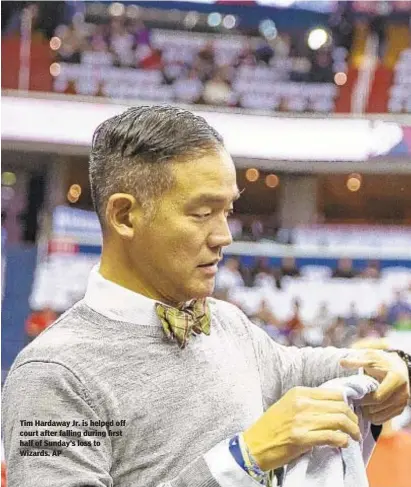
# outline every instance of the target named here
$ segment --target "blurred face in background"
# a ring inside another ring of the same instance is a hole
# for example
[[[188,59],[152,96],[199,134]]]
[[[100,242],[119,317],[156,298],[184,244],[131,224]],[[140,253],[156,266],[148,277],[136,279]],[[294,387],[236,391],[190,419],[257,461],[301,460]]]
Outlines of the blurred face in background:
[[[127,261],[136,278],[137,291],[152,298],[173,305],[195,298],[201,298],[213,294],[217,264],[221,257],[222,248],[233,242],[226,219],[232,210],[233,201],[238,197],[235,168],[231,158],[225,150],[217,153],[211,153],[195,161],[174,163],[172,167],[175,183],[173,188],[160,197],[156,203],[156,209],[151,220],[147,221],[141,218],[136,214],[133,238],[127,246]]]

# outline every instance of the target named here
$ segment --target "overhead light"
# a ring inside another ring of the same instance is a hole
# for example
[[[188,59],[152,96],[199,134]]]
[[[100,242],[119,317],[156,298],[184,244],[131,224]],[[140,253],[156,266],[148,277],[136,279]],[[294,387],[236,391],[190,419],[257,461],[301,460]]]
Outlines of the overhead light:
[[[1,179],[1,184],[5,186],[13,186],[16,182],[16,175],[14,172],[10,172],[6,171],[7,172],[3,172]]]
[[[125,11],[125,8],[123,4],[122,3],[114,2],[116,3],[112,3],[109,8],[109,14],[112,16],[120,16],[124,15]]]
[[[346,184],[348,190],[352,192],[356,192],[360,190],[362,183],[362,177],[358,174],[355,173],[350,175],[349,174]]]
[[[336,85],[341,86],[345,85],[347,81],[347,77],[346,73],[342,72],[337,72],[334,77],[334,81]]]
[[[80,185],[78,184],[72,184],[69,189],[67,194],[67,198],[70,203],[76,203],[80,197],[82,192],[82,189]]]
[[[59,63],[52,63],[50,66],[49,71],[50,69],[50,74],[54,77],[56,77],[60,75],[61,71],[61,67]]]
[[[60,49],[62,43],[60,38],[58,37],[52,37],[50,41],[50,47],[51,49],[56,51],[56,50]]]
[[[210,13],[208,17],[207,22],[210,27],[216,27],[220,25],[222,21],[222,17],[220,13],[216,12],[212,12],[214,13]]]
[[[232,15],[226,15],[223,20],[223,26],[227,29],[231,29],[235,27],[236,25],[236,17]]]
[[[266,176],[265,181],[266,186],[270,188],[275,188],[277,187],[279,183],[279,179],[277,175],[273,174],[270,174]]]
[[[256,182],[259,178],[259,173],[258,169],[254,168],[248,168],[245,174],[246,179],[250,182]]]
[[[259,25],[259,30],[262,35],[267,39],[271,40],[276,38],[278,33],[275,23],[270,19],[266,19],[262,21],[261,21]]]
[[[194,27],[197,23],[199,19],[199,15],[198,12],[193,11],[189,11],[191,12],[188,12],[184,19],[184,23],[185,27],[190,29]]]
[[[309,33],[307,43],[308,41],[308,46],[313,50],[317,50],[326,45],[329,41],[329,35],[327,31],[323,28],[318,28],[311,30]]]

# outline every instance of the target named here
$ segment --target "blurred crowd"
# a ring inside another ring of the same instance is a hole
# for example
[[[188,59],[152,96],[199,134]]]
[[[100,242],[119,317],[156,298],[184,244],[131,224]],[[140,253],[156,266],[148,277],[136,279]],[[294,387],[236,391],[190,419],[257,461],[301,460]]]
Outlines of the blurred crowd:
[[[273,108],[280,110],[330,111],[336,94],[336,87],[333,83],[335,71],[346,71],[347,48],[343,46],[336,47],[330,38],[319,50],[309,49],[305,36],[278,33],[271,39],[263,35],[250,37],[239,35],[214,35],[147,28],[143,20],[124,17],[111,17],[104,23],[77,21],[67,25],[59,25],[54,34],[61,41],[61,46],[56,50],[58,62],[97,67],[112,67],[160,72],[159,86],[164,89],[159,91],[164,98],[186,103],[252,108]],[[56,77],[55,90],[68,93],[108,95],[107,90],[102,86],[90,89],[90,73],[84,76],[89,79],[81,81],[78,70],[71,79],[66,70]],[[136,97],[137,91],[121,89],[123,81],[119,76],[117,86],[118,93],[109,93],[120,97]],[[304,94],[304,84],[328,85],[324,92],[313,89]],[[150,96],[142,86],[141,95]],[[326,99],[327,103],[321,103],[321,97]]]
[[[377,338],[384,337],[390,329],[411,330],[411,277],[406,285],[393,288],[392,297],[380,302],[374,313],[364,312],[358,308],[356,300],[347,304],[345,313],[339,314],[329,302],[320,300],[315,308],[309,313],[302,311],[302,303],[299,297],[288,295],[290,302],[285,305],[288,309],[286,313],[276,305],[276,296],[285,295],[291,282],[304,278],[303,272],[298,267],[293,257],[285,257],[279,267],[271,266],[267,258],[259,258],[253,267],[244,267],[237,257],[229,257],[217,274],[215,297],[231,302],[243,310],[253,322],[262,328],[275,340],[286,345],[307,346],[332,346],[344,347],[365,338],[373,337]],[[333,280],[342,286],[362,280],[366,282],[378,282],[380,278],[379,262],[371,260],[362,271],[354,269],[351,259],[343,258],[325,279],[325,285],[331,288]],[[308,292],[309,281],[304,281]]]

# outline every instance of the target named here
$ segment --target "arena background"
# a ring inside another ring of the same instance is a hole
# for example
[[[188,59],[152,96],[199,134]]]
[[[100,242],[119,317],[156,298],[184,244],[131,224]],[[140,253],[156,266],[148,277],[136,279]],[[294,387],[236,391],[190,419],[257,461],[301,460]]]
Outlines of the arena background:
[[[287,345],[312,345],[357,346],[363,339],[387,339],[378,346],[411,349],[411,1],[359,2],[271,0],[205,2],[2,2],[2,384],[18,351],[84,294],[88,273],[99,258],[101,235],[91,200],[87,171],[87,157],[94,128],[103,120],[133,105],[172,103],[202,114],[223,136],[236,164],[239,188],[244,190],[229,224],[234,237],[217,277],[216,297],[233,302],[275,339]],[[399,421],[396,429],[410,425],[406,414]]]

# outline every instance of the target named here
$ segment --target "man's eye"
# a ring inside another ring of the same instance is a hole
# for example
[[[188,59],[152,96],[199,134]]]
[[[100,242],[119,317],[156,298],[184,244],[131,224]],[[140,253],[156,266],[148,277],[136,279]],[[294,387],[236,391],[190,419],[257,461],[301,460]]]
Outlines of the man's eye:
[[[203,219],[211,215],[211,213],[205,213],[201,214],[196,214],[192,215],[196,217],[196,218]]]

